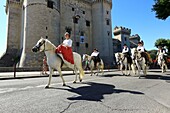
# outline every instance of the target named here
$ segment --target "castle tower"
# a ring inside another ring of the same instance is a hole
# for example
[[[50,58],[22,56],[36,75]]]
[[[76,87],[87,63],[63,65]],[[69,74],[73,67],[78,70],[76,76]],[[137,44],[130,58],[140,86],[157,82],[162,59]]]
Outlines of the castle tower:
[[[91,33],[92,35],[91,28],[92,30],[91,12],[91,0],[87,1],[88,0],[62,0],[60,3],[61,14],[60,16],[61,18],[60,23],[61,21],[60,27],[60,31],[62,39],[64,39],[63,33],[66,32],[66,31],[71,33],[71,38],[73,41],[73,50],[81,55],[85,53],[89,54],[91,53],[92,37]]]
[[[117,25],[114,29],[113,34],[114,32],[114,38],[119,40],[121,43],[121,49],[123,49],[123,45],[126,44],[130,49],[130,43],[129,38],[131,33],[131,29],[126,28],[121,26],[122,27],[117,27]]]
[[[23,39],[22,54],[20,62],[20,67],[25,67],[30,66],[28,67],[35,66],[41,66],[42,64],[43,53],[33,53],[31,50],[32,48],[37,42],[41,37],[47,38],[56,45],[60,44],[59,43],[60,33],[60,0],[24,0],[23,7],[23,15],[24,16],[23,23],[24,21],[23,30],[24,30]]]
[[[21,29],[21,16],[22,2],[19,0],[7,0],[6,5],[7,23],[8,21],[7,26],[8,26],[7,31],[7,47],[6,52],[2,57],[0,60],[0,66],[4,66],[6,67],[13,66],[14,62],[14,61],[17,57],[19,53],[20,45],[20,41],[21,33],[20,35]]]
[[[99,51],[100,53],[100,57],[105,60],[104,61],[107,65],[111,65],[110,62],[111,64],[113,60],[113,56],[112,39],[112,32],[111,14],[112,4],[112,0],[94,0],[92,4],[92,22],[93,24],[92,29],[93,35],[92,33],[93,41],[93,48],[97,48]]]

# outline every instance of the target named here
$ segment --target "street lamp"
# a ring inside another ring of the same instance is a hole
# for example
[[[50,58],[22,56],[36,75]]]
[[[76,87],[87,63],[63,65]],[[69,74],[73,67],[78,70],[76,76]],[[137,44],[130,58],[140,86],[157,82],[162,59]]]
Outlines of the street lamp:
[[[76,51],[77,52],[77,49],[76,50],[77,42],[76,42],[76,29],[75,29],[75,24],[77,23],[78,24],[78,21],[80,19],[80,16],[78,14],[76,14],[73,16],[73,22],[74,22],[74,51]],[[76,12],[75,12],[76,13]]]

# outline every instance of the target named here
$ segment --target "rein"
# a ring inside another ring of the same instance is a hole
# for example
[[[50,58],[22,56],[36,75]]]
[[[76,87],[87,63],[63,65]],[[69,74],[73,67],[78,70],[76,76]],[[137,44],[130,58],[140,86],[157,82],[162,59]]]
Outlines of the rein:
[[[54,48],[50,49],[46,49],[45,42],[46,41],[44,41],[41,46],[44,45],[44,49],[43,52],[52,50],[56,50]]]

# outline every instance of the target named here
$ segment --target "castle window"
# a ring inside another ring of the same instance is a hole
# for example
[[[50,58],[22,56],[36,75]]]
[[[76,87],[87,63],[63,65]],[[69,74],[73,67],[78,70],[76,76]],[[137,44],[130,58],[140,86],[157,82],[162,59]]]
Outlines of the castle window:
[[[107,14],[109,14],[109,11],[106,11]]]
[[[85,11],[83,11],[83,14],[85,14]]]
[[[106,21],[106,25],[110,25],[110,22],[108,18]]]
[[[47,7],[53,9],[53,4],[54,2],[50,0],[48,0],[47,3]]]
[[[86,26],[90,27],[88,26],[90,26],[90,21],[86,20]]]
[[[72,8],[72,11],[74,11],[74,8]]]
[[[88,43],[85,43],[85,47],[88,48]]]
[[[73,18],[73,23],[78,24],[78,18],[73,17],[75,18]]]
[[[108,35],[109,37],[110,35],[110,31],[107,31]]]

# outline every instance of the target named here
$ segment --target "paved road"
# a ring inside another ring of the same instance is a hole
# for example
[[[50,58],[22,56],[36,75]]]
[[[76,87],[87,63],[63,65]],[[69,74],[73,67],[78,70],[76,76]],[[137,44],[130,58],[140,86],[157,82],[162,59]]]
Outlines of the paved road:
[[[48,80],[48,77],[36,78],[17,79],[7,80],[0,80],[0,113],[170,113],[170,71],[162,75],[158,70],[154,70],[149,72],[147,77],[144,77],[140,79],[137,77],[133,77],[121,76],[120,72],[107,72],[102,76],[91,76],[88,74],[86,74],[82,83],[73,84],[74,75],[68,75],[64,77],[67,82],[67,86],[63,87],[60,77],[53,77],[52,84],[50,89],[46,89],[44,88]]]

